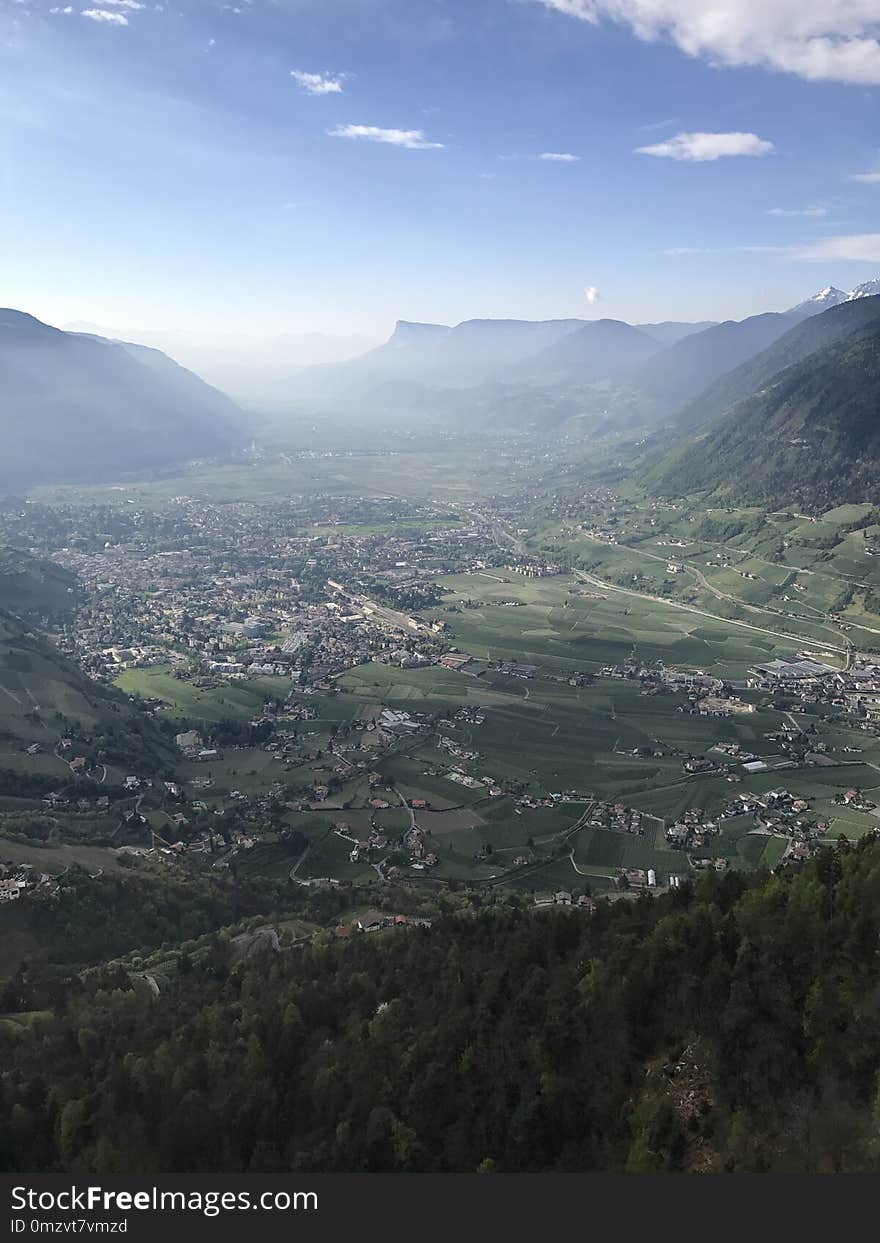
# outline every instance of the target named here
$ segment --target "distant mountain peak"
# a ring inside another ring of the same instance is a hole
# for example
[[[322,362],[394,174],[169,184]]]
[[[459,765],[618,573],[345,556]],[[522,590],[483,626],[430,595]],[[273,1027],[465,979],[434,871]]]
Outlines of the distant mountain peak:
[[[817,314],[843,303],[866,297],[880,295],[880,279],[874,279],[861,283],[849,291],[845,292],[833,286],[826,287],[792,309],[787,313],[807,315]]]
[[[847,301],[851,295],[833,286],[827,286],[791,309],[788,313],[816,314]]]
[[[397,320],[394,331],[388,343],[415,340],[419,340],[440,334],[445,334],[452,330],[446,325],[419,322],[415,321]]]
[[[865,297],[880,295],[880,279],[873,279],[860,284],[850,291],[846,300],[851,301]]]

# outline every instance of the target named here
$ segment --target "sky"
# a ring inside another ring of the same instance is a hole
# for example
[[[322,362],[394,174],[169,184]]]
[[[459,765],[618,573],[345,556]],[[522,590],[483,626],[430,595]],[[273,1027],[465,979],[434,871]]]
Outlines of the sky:
[[[0,235],[4,239],[0,301],[56,324],[76,322],[197,334],[208,340],[313,332],[384,338],[398,319],[450,323],[477,317],[671,319],[720,319],[785,308],[829,283],[845,289],[880,274],[880,0],[231,0],[227,3],[198,0],[0,0]]]

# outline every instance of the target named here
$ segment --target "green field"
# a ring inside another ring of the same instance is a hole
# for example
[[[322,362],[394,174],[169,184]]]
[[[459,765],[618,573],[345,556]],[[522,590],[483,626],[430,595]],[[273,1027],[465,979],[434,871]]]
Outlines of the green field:
[[[201,688],[191,681],[175,678],[166,666],[127,670],[117,677],[115,685],[127,694],[145,699],[160,699],[164,705],[161,711],[165,715],[187,721],[211,723],[227,719],[246,720],[259,712],[267,699],[284,699],[292,687],[288,678],[263,678],[226,684],[218,681],[216,685]]]
[[[201,468],[179,476],[112,486],[58,486],[35,488],[28,494],[36,501],[47,504],[122,504],[129,502],[159,510],[175,497],[192,496],[219,502],[247,501],[267,504],[288,498],[324,494],[371,497],[391,496],[452,501],[484,497],[511,485],[515,464],[498,454],[490,455],[448,448],[441,452],[432,451],[361,453],[339,453],[331,457],[292,458],[268,464]]]
[[[512,574],[502,583],[474,574],[447,577],[441,581],[449,593],[446,605],[431,615],[448,623],[456,646],[480,660],[509,660],[545,666],[558,671],[594,671],[602,666],[634,660],[646,664],[661,660],[669,666],[695,668],[720,677],[743,677],[755,664],[795,650],[798,641],[768,634],[717,617],[708,617],[666,604],[589,586],[567,575],[531,581]],[[520,608],[499,606],[499,600],[520,600]],[[463,607],[469,601],[479,602],[479,608]],[[754,623],[773,629],[772,623],[759,620]],[[449,613],[450,606],[462,611]]]

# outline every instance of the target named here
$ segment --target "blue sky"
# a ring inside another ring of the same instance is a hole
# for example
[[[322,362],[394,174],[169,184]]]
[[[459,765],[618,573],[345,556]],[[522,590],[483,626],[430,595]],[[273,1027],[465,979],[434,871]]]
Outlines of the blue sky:
[[[785,307],[830,282],[847,288],[880,272],[880,173],[878,0],[705,0],[234,0],[222,3],[139,0],[0,0],[0,228],[5,241],[2,301],[50,320],[258,335],[310,331],[384,335],[398,318],[451,322],[473,317],[725,318]]]

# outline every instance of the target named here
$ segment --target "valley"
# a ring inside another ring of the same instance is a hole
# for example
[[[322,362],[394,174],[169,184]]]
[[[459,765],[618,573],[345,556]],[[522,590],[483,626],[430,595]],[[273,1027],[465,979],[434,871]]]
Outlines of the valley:
[[[871,658],[880,621],[874,613],[873,507],[855,504],[816,516],[655,500],[628,481],[617,492],[602,483],[537,499],[533,493],[490,494],[492,454],[475,446],[465,473],[460,454],[385,454],[283,467],[268,464],[116,488],[39,490],[25,509],[7,508],[2,536],[47,558],[48,574],[68,574],[81,592],[55,639],[86,674],[64,676],[137,719],[154,740],[154,758],[110,756],[95,732],[100,713],[66,689],[62,698],[40,666],[24,678],[7,635],[3,762],[8,788],[0,806],[0,834],[45,850],[80,843],[142,867],[220,869],[289,885],[413,886],[424,896],[448,891],[508,893],[539,905],[557,891],[625,897],[629,887],[667,889],[709,861],[748,870],[810,853],[821,840],[872,833],[880,772],[880,740]],[[776,815],[766,796],[781,789],[802,812]],[[786,661],[814,662],[809,676],[785,678]]]
[[[323,981],[377,944],[382,964],[410,937],[417,956],[432,928],[556,927],[563,938],[709,904],[804,884],[835,860],[870,859],[880,828],[880,502],[872,482],[873,447],[859,458],[821,400],[822,433],[836,448],[791,485],[791,437],[765,457],[759,489],[737,464],[716,475],[715,438],[750,453],[757,419],[788,417],[818,366],[869,377],[841,418],[870,408],[872,373],[863,367],[880,299],[868,297],[737,325],[698,325],[667,343],[633,330],[552,325],[442,332],[443,350],[472,368],[460,415],[487,379],[485,364],[514,368],[511,338],[544,339],[524,390],[493,393],[509,421],[431,426],[435,397],[424,399],[428,419],[403,431],[388,410],[347,445],[344,421],[266,426],[248,449],[127,475],[40,481],[0,503],[0,1035],[26,1064],[39,1039],[53,1039],[52,1005],[112,982],[129,1004],[163,1016],[220,984],[313,970]],[[391,367],[437,367],[432,334],[404,331]],[[565,387],[568,411],[577,366],[578,415],[544,420],[535,380]],[[597,399],[621,415],[611,433],[585,411]],[[605,385],[584,376],[608,354],[618,388]],[[695,423],[693,389],[702,385],[708,424]],[[637,352],[638,399],[622,356]],[[719,380],[716,368],[753,352]]]

